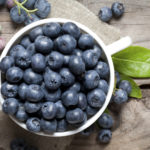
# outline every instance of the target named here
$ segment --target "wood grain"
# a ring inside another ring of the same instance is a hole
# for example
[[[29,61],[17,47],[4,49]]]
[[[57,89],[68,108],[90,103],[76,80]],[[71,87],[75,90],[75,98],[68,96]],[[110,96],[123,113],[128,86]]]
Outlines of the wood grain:
[[[10,141],[3,137],[9,137],[9,139],[20,136],[26,137],[30,144],[35,143],[40,147],[45,147],[44,150],[61,150],[65,148],[67,150],[130,150],[150,150],[150,123],[149,119],[150,113],[150,103],[149,99],[150,95],[150,90],[148,86],[142,90],[143,95],[143,99],[139,100],[131,100],[123,106],[121,108],[117,106],[112,106],[111,109],[114,110],[112,114],[115,120],[115,124],[113,130],[113,137],[111,143],[107,145],[102,145],[97,142],[96,138],[98,131],[97,129],[90,137],[84,137],[79,134],[73,137],[59,138],[55,139],[49,138],[44,138],[28,133],[20,128],[16,125],[4,114],[0,114],[0,126],[7,126],[4,130],[5,134],[3,134],[2,128],[0,138],[1,139],[0,144],[3,144],[5,141],[5,147],[0,147],[0,150],[9,150],[5,148],[8,146]],[[124,16],[119,20],[113,19],[110,23],[113,27],[117,27],[121,31],[122,35],[131,35],[134,44],[144,46],[148,48],[150,47],[150,0],[119,0],[119,1],[124,3],[126,8]],[[9,16],[8,10],[5,8],[0,8],[0,23],[3,27],[2,34],[7,41],[11,38],[18,28],[18,26],[12,23]],[[109,6],[116,0],[77,0],[82,4],[88,8],[97,15],[100,8],[104,6]],[[149,84],[150,80],[137,80],[138,85]],[[79,11],[78,14],[80,16]],[[1,119],[4,118],[4,120]]]

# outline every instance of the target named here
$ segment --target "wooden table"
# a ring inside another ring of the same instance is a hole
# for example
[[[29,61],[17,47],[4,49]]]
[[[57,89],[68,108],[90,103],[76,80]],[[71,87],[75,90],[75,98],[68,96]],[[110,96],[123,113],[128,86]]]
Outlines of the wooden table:
[[[120,108],[116,107],[114,113],[112,113],[116,121],[113,130],[113,137],[111,143],[107,145],[99,145],[96,141],[97,130],[89,137],[84,137],[80,135],[76,135],[69,146],[67,146],[66,150],[125,150],[150,150],[150,120],[149,122],[150,114],[150,103],[149,99],[150,95],[150,91],[149,86],[142,86],[143,99],[139,100],[135,100],[131,99],[130,101]],[[118,0],[123,2],[126,8],[124,16],[119,20],[113,19],[110,23],[111,25],[120,29],[123,35],[129,35],[132,37],[134,45],[138,45],[150,48],[150,0]],[[0,17],[0,22],[3,27],[3,35],[6,39],[8,41],[14,32],[12,34],[12,28],[15,29],[18,27],[16,25],[12,26],[8,13],[6,9],[0,8],[0,14],[4,17]],[[77,0],[87,7],[93,12],[97,15],[100,8],[104,6],[109,6],[116,0]],[[140,84],[147,83],[149,82],[144,80],[139,82]],[[61,148],[56,148],[57,150],[59,149],[61,150]]]

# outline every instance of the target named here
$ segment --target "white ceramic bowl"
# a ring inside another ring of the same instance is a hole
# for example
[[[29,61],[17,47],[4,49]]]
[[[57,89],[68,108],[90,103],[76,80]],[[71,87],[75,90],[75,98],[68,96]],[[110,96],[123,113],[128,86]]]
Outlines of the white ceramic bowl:
[[[108,46],[106,46],[102,40],[94,33],[88,28],[85,26],[77,22],[70,20],[59,18],[48,18],[50,19],[41,20],[33,23],[25,27],[15,34],[8,43],[5,48],[1,55],[0,60],[1,61],[3,57],[5,57],[9,51],[12,46],[18,42],[19,42],[20,39],[32,29],[35,27],[43,25],[47,23],[53,22],[57,22],[62,24],[66,22],[72,22],[76,24],[82,31],[87,33],[91,35],[95,40],[97,43],[103,50],[105,57],[106,61],[107,60],[110,70],[109,87],[108,94],[107,94],[105,102],[102,107],[94,116],[87,120],[87,122],[83,125],[73,130],[68,131],[64,132],[56,132],[52,134],[47,134],[42,132],[34,133],[36,134],[44,136],[55,137],[59,137],[72,135],[80,132],[92,125],[101,115],[105,110],[107,106],[108,105],[112,95],[114,86],[114,68],[113,63],[111,57],[111,55],[129,46],[132,42],[130,37],[127,37],[123,38],[116,42]],[[26,125],[23,123],[19,122],[12,116],[9,117],[17,124],[21,127],[27,130]],[[3,96],[0,93],[0,101],[1,105],[3,104],[4,100]],[[0,72],[0,88],[2,83],[2,77]]]

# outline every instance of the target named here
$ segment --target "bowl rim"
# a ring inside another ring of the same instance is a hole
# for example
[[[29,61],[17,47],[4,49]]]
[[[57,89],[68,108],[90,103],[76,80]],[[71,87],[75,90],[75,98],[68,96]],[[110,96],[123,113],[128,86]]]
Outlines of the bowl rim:
[[[114,83],[115,78],[114,75],[114,68],[111,56],[110,55],[107,51],[106,45],[104,43],[94,32],[84,25],[80,23],[73,20],[61,18],[47,18],[49,19],[45,19],[34,22],[28,25],[17,32],[9,41],[2,53],[0,57],[0,62],[2,59],[2,58],[6,56],[9,51],[10,48],[14,45],[17,40],[28,32],[32,29],[38,26],[41,26],[47,23],[55,22],[63,24],[63,23],[70,22],[75,23],[79,28],[92,36],[100,47],[102,48],[105,55],[107,59],[108,64],[110,69],[109,88],[108,93],[107,93],[105,102],[103,105],[95,115],[90,118],[82,125],[74,130],[67,131],[63,132],[45,133],[41,131],[39,132],[32,132],[32,133],[43,136],[52,137],[61,137],[73,135],[78,133],[84,130],[90,126],[100,117],[107,107],[110,101],[111,97],[113,93]],[[26,130],[30,132],[26,127],[26,124],[24,123],[19,122],[15,117],[9,115],[12,120],[21,127]],[[0,94],[0,101],[1,105],[3,104],[4,100],[4,99],[1,93]],[[2,74],[0,71],[0,89],[2,84],[2,78],[1,80]]]

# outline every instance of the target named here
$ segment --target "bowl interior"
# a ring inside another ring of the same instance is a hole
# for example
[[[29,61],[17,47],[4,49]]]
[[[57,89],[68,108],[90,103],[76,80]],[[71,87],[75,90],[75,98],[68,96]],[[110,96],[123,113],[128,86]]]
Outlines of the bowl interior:
[[[63,132],[56,132],[51,134],[47,134],[42,132],[34,133],[36,134],[44,136],[56,137],[67,136],[75,134],[80,132],[87,128],[95,122],[101,115],[105,110],[111,98],[113,92],[114,82],[114,69],[111,57],[106,51],[106,47],[102,40],[93,32],[90,29],[83,25],[77,22],[71,20],[59,18],[49,18],[51,19],[46,19],[35,22],[25,27],[15,34],[12,38],[8,43],[1,55],[0,60],[7,55],[8,55],[10,48],[14,45],[20,42],[20,40],[23,36],[27,34],[34,28],[38,26],[41,26],[47,23],[53,22],[57,22],[61,24],[65,23],[66,22],[72,22],[76,24],[81,30],[81,31],[89,34],[94,38],[96,43],[102,48],[103,52],[102,59],[103,59],[108,63],[110,71],[109,78],[108,77],[109,89],[106,98],[105,102],[102,107],[94,116],[89,119],[81,126],[75,129]],[[15,118],[16,117],[10,116],[13,121],[23,128],[27,130],[26,125],[23,123],[22,123],[15,119]],[[3,81],[3,77],[1,72],[0,75],[0,88]],[[4,101],[4,99],[1,93],[0,95],[0,99],[1,105]]]

